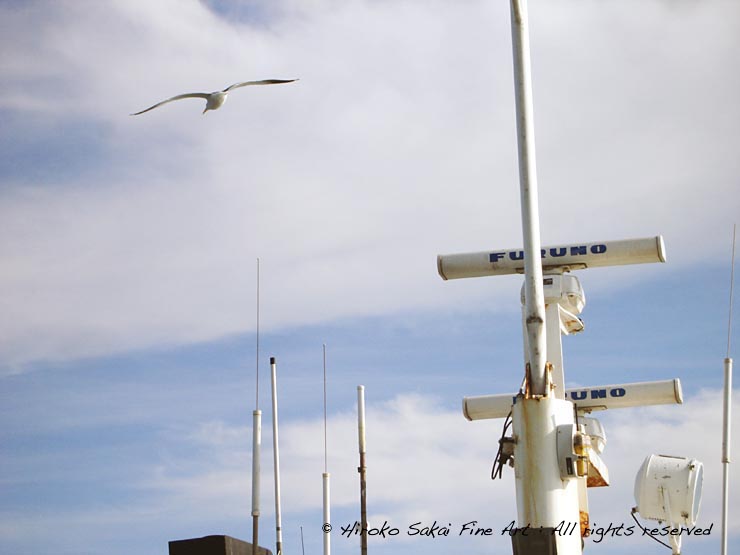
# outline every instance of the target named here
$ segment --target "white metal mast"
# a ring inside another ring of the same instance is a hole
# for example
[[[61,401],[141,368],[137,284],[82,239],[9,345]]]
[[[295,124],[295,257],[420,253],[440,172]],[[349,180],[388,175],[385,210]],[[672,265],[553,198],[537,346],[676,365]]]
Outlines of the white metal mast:
[[[606,441],[602,426],[596,419],[584,417],[590,406],[600,409],[683,402],[679,380],[614,385],[566,390],[562,354],[562,335],[581,332],[585,328],[579,316],[585,304],[585,297],[577,277],[565,273],[588,268],[667,261],[662,236],[616,241],[603,241],[541,247],[540,238],[527,6],[527,0],[510,0],[523,242],[523,248],[437,256],[438,271],[443,280],[524,273],[522,324],[524,349],[524,382],[518,394],[490,395],[464,398],[463,411],[468,420],[512,417],[513,435],[499,440],[498,468],[513,460],[515,475],[518,529],[510,531],[514,555],[537,555],[541,554],[580,555],[589,520],[586,487],[609,486],[608,471],[600,456]]]
[[[261,412],[259,409],[259,333],[260,315],[259,311],[260,293],[260,266],[258,257],[257,262],[257,311],[256,354],[256,402],[253,414],[252,484],[252,511],[253,523],[252,546],[252,554],[257,555],[258,551],[258,523],[260,512],[260,457],[261,435]]]
[[[723,431],[722,454],[723,476],[722,503],[722,522],[721,555],[727,555],[727,545],[729,502],[729,467],[731,460],[730,446],[731,434],[732,375],[733,360],[730,356],[731,352],[731,338],[733,303],[735,252],[736,226],[733,226],[733,233],[729,307],[727,353],[724,362]]]
[[[515,90],[521,206],[525,264],[525,322],[528,361],[528,379],[533,394],[546,396],[546,355],[545,310],[540,252],[541,248],[539,224],[538,194],[536,168],[530,57],[527,6],[526,0],[511,0],[511,19]]]
[[[357,468],[360,475],[360,494],[361,516],[361,555],[367,555],[367,520],[366,497],[366,463],[365,459],[366,451],[365,428],[365,409],[364,386],[360,385],[357,387],[358,405],[358,432],[359,452],[360,466]]]
[[[276,361],[275,357],[270,357],[271,373],[272,397],[273,427],[274,482],[275,490],[275,508],[276,530],[276,555],[282,555],[282,539],[281,516],[281,500],[280,481],[279,458],[278,423],[277,386],[276,365]]]
[[[322,475],[323,491],[323,555],[330,555],[331,548],[330,537],[330,528],[326,525],[330,525],[330,475],[328,471],[327,425],[327,398],[326,375],[326,346],[324,343],[323,348],[323,383],[324,405],[324,471]]]
[[[525,331],[526,358],[524,390],[519,396],[512,410],[514,435],[517,439],[514,450],[518,523],[520,527],[542,528],[553,530],[560,522],[575,523],[580,522],[578,484],[577,480],[562,480],[556,444],[552,439],[560,426],[574,425],[573,403],[553,395],[551,387],[551,366],[548,362],[545,307],[541,253],[536,168],[527,6],[526,0],[511,0],[511,19],[521,202],[525,278],[523,323]],[[561,535],[550,533],[541,541],[555,544],[556,552],[564,555],[577,555],[582,552],[580,534]],[[525,552],[532,547],[522,545],[518,550]]]

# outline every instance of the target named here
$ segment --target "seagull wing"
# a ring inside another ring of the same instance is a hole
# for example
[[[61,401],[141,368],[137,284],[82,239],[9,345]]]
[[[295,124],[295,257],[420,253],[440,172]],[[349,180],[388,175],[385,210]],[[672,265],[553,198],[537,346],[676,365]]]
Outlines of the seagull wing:
[[[231,85],[221,92],[228,92],[234,89],[247,86],[256,85],[266,85],[288,83],[293,82],[299,79],[284,80],[276,79],[270,79],[266,80],[250,81],[245,82],[237,83]]]
[[[170,102],[186,98],[202,98],[207,100],[211,94],[205,93],[187,93],[185,94],[178,95],[158,103],[146,109],[136,113],[129,114],[133,116],[142,114]]]

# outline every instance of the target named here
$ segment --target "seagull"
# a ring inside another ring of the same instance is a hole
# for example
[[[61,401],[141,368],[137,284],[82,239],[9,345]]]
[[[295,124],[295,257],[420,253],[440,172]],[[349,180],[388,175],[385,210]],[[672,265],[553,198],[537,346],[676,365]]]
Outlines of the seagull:
[[[142,114],[170,102],[187,98],[202,98],[206,100],[206,106],[203,112],[204,115],[208,110],[215,110],[221,107],[226,100],[229,92],[234,89],[247,86],[258,85],[282,84],[296,81],[299,79],[286,80],[272,79],[266,80],[250,81],[233,84],[221,91],[217,91],[210,93],[189,93],[178,95],[158,103],[142,111],[131,114],[133,116]]]

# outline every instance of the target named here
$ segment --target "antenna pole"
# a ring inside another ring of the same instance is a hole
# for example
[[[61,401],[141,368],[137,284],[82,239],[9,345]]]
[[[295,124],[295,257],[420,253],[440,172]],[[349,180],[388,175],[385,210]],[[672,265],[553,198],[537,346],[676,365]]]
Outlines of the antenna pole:
[[[730,358],[731,344],[732,321],[733,309],[734,277],[735,256],[736,236],[736,223],[733,227],[733,237],[732,246],[731,265],[730,290],[728,316],[728,329],[727,352],[726,358]]]
[[[327,473],[328,471],[328,460],[327,437],[327,389],[326,366],[326,344],[323,344],[323,382],[324,428],[324,460],[325,458],[324,472]]]
[[[330,524],[330,475],[328,471],[327,429],[327,422],[326,367],[326,346],[324,343],[323,348],[323,383],[324,405],[324,471],[322,475],[323,491],[323,522],[325,527],[323,537],[323,555],[330,555],[331,548],[330,537],[330,528],[328,532],[326,524]]]
[[[364,386],[360,385],[357,387],[358,401],[358,429],[359,449],[360,465],[358,469],[360,476],[360,494],[361,516],[361,555],[367,555],[367,529],[366,488],[366,468],[365,455],[366,451],[365,434],[365,411]]]
[[[528,360],[527,384],[533,394],[547,395],[546,356],[545,308],[543,286],[539,221],[537,176],[536,171],[531,74],[527,6],[526,0],[511,0],[511,18],[515,89],[521,207],[525,265],[525,297],[524,320],[526,335],[525,341]]]
[[[252,551],[253,555],[257,555],[258,547],[258,521],[260,514],[259,504],[260,500],[260,456],[261,434],[261,411],[257,409],[253,411],[253,449],[252,472],[252,513],[253,520]]]
[[[257,257],[256,280],[256,380],[255,403],[256,410],[259,408],[259,368],[260,346],[260,259]]]
[[[733,361],[730,356],[731,348],[731,339],[734,280],[736,224],[733,228],[729,308],[727,353],[724,362],[724,389],[723,412],[723,433],[722,454],[723,476],[722,505],[722,524],[721,555],[727,555],[728,520],[729,508],[729,467],[731,460],[730,446],[731,440],[731,415],[732,393],[732,371]]]
[[[728,357],[724,359],[724,392],[723,415],[723,433],[722,454],[723,476],[722,499],[722,538],[721,555],[727,555],[728,520],[729,508],[729,476],[730,454],[731,413],[732,391],[732,375],[733,359]]]
[[[300,527],[301,543],[302,551],[302,555],[305,555],[305,549],[303,533],[303,528],[301,525]]]
[[[252,486],[252,511],[253,523],[252,546],[252,555],[257,555],[258,551],[258,522],[260,514],[260,458],[261,436],[261,412],[259,409],[259,326],[260,322],[259,315],[259,309],[260,291],[259,287],[260,267],[258,257],[257,262],[257,324],[256,347],[256,404],[253,413]]]
[[[270,358],[271,372],[272,394],[273,428],[273,443],[274,465],[275,495],[276,542],[276,555],[282,555],[282,543],[281,510],[280,480],[279,461],[278,421],[277,387],[276,364],[275,356]]]
[[[546,530],[552,549],[563,555],[578,555],[582,554],[580,534],[558,535],[553,533],[561,521],[570,525],[580,522],[578,479],[562,479],[556,441],[557,430],[574,430],[573,404],[557,397],[551,391],[552,367],[547,361],[550,354],[554,357],[560,353],[548,353],[539,221],[528,22],[527,0],[511,0],[511,19],[522,224],[525,275],[523,321],[525,356],[525,372],[524,385],[512,409],[514,435],[519,438],[514,447],[514,456],[518,522],[521,527],[529,526]],[[535,549],[534,539],[523,536],[511,536],[515,553],[527,553]],[[560,372],[557,379],[565,381]]]

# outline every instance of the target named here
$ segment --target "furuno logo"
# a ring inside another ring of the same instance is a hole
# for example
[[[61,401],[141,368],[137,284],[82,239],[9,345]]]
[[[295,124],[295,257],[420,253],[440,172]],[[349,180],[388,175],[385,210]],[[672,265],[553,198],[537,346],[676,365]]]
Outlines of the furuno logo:
[[[565,390],[565,398],[574,401],[594,400],[612,398],[622,398],[627,396],[627,390],[622,387],[615,387],[611,388],[601,388],[577,390]],[[517,400],[517,396],[512,396],[512,400],[515,405]]]
[[[555,258],[568,256],[572,257],[593,254],[597,255],[606,253],[607,249],[607,245],[603,244],[595,244],[591,245],[585,245],[554,247],[541,250],[541,258]],[[489,253],[489,262],[494,263],[504,259],[508,259],[514,261],[524,260],[524,250],[517,250],[519,251],[499,252]]]
[[[589,399],[595,399],[618,398],[624,397],[627,393],[625,389],[621,387],[615,387],[610,389],[605,388],[577,390],[566,391],[566,398],[569,398],[575,401],[579,401]]]

